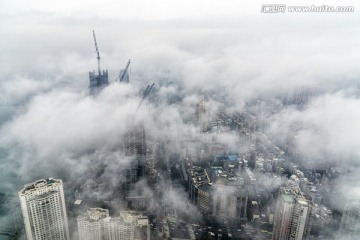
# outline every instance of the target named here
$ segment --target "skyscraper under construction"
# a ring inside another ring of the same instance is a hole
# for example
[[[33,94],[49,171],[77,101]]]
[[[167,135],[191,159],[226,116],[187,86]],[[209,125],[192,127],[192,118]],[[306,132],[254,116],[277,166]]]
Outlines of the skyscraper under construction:
[[[95,33],[93,30],[93,36],[96,50],[97,56],[98,70],[97,75],[95,71],[89,72],[89,78],[90,82],[89,87],[89,91],[90,95],[95,95],[99,93],[102,89],[108,85],[109,85],[108,76],[108,71],[106,70],[101,71],[100,64],[100,54],[98,48]]]
[[[127,196],[130,191],[132,191],[135,189],[135,185],[139,178],[143,177],[146,172],[146,145],[145,130],[143,122],[132,125],[129,129],[124,136],[124,151],[126,156],[131,158],[128,167],[125,171],[126,180],[123,188]]]

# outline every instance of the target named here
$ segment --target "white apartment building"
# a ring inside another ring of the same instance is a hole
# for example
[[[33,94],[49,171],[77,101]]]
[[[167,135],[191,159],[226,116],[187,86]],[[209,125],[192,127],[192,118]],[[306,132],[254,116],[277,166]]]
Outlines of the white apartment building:
[[[81,240],[101,240],[102,238],[101,220],[107,218],[109,218],[109,212],[107,209],[97,208],[90,208],[87,212],[82,214],[78,216],[77,221],[78,226],[79,238]]]
[[[25,225],[26,234],[28,240],[69,240],[69,234],[67,217],[64,196],[62,180],[49,178],[35,181],[36,182],[25,185],[23,189],[18,192]]]
[[[148,218],[136,212],[132,211],[126,211],[120,212],[120,217],[109,217],[109,213],[108,210],[99,208],[91,208],[85,213],[80,215],[77,219],[79,231],[79,240],[120,240],[124,239],[131,240],[137,240],[150,239],[150,230],[148,220]]]

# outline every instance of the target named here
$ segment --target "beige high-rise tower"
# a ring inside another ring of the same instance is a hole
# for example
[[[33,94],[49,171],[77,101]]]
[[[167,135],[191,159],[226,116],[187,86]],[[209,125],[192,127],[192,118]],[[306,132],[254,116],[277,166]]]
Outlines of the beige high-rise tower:
[[[26,233],[28,240],[69,240],[69,234],[66,210],[64,196],[62,180],[49,178],[38,180],[33,183],[28,184],[21,190],[19,192],[20,203],[24,220]]]

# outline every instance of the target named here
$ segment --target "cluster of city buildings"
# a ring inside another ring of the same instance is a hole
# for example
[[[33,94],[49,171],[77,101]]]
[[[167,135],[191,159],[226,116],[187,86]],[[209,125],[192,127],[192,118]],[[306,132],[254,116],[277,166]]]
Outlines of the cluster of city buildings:
[[[248,195],[245,189],[245,179],[239,174],[237,157],[232,155],[233,156],[217,156],[216,162],[207,168],[203,168],[198,166],[194,166],[188,169],[188,188],[189,198],[192,203],[199,207],[199,210],[205,215],[209,215],[217,218],[220,220],[240,220],[246,218],[246,214],[248,199]],[[225,167],[221,166],[223,163]]]
[[[199,102],[196,117],[200,133],[205,137],[195,144],[186,140],[178,140],[185,145],[187,141],[192,147],[185,147],[185,153],[175,165],[175,169],[179,169],[180,179],[184,180],[190,203],[197,207],[203,217],[222,224],[247,228],[256,225],[257,231],[251,233],[260,239],[285,240],[298,240],[311,239],[319,234],[320,229],[334,227],[333,211],[323,203],[324,195],[330,193],[328,179],[322,174],[302,171],[295,163],[285,159],[285,153],[264,134],[260,131],[265,123],[252,115],[247,113],[231,115],[225,111],[218,111],[217,116],[211,118],[203,96]],[[80,203],[82,199],[92,199],[98,201],[114,200],[114,195],[107,196],[103,194],[111,188],[124,199],[131,208],[146,210],[150,200],[140,192],[136,191],[136,185],[140,179],[146,179],[149,187],[161,196],[167,189],[159,189],[160,181],[165,181],[167,171],[173,176],[171,163],[164,163],[165,174],[158,173],[159,161],[157,143],[146,145],[144,122],[128,123],[129,127],[123,137],[123,157],[129,160],[127,165],[121,165],[116,174],[123,176],[122,182],[112,185],[108,182],[102,185],[98,183],[97,173],[102,172],[106,166],[99,164],[93,176],[75,191],[76,203]],[[18,192],[26,234],[28,240],[70,240],[70,233],[62,179],[46,178],[26,185]],[[91,240],[150,239],[150,219],[139,211],[120,211],[118,216],[110,216],[110,210],[102,207],[90,207],[76,217],[78,240]],[[355,239],[360,235],[360,201],[346,201],[338,233],[336,239],[346,240]],[[100,71],[100,57],[94,32],[94,38],[98,62],[98,72],[89,72],[89,84],[90,95],[96,95],[109,84],[107,71]],[[188,224],[175,221],[169,225],[163,224],[164,238],[172,236],[186,236],[190,239],[195,239],[193,231],[184,231]],[[302,92],[296,95],[295,102],[302,102],[317,95],[314,90],[308,93]],[[129,84],[128,64],[119,74],[118,80]],[[238,142],[230,144],[226,138],[231,134],[238,134]],[[214,238],[214,232],[209,232],[208,239]],[[142,98],[152,89],[148,87]],[[231,149],[230,145],[234,145],[236,149]],[[154,152],[151,158],[148,152]],[[223,235],[217,234],[218,239]]]
[[[222,224],[243,227],[255,226],[258,230],[250,233],[267,240],[292,239],[300,240],[307,239],[316,239],[321,229],[334,227],[333,211],[324,204],[324,196],[329,190],[329,181],[324,174],[304,172],[294,163],[284,159],[284,154],[265,134],[249,131],[243,122],[239,127],[240,119],[231,123],[238,128],[238,133],[244,136],[242,144],[248,144],[250,151],[236,153],[223,143],[217,142],[217,138],[210,135],[208,142],[196,145],[189,144],[182,159],[177,167],[181,173],[181,178],[186,181],[186,188],[190,202],[197,207],[202,216]],[[49,178],[38,180],[24,186],[19,195],[27,239],[70,239],[71,233],[69,229],[62,180]],[[151,225],[148,217],[138,211],[121,211],[118,216],[111,217],[108,209],[101,207],[90,207],[76,217],[78,238],[82,240],[115,239],[150,239]],[[143,205],[145,210],[148,199],[140,194],[136,195],[135,186],[138,180],[147,175],[151,176],[151,182],[155,187],[160,175],[156,170],[156,161],[148,161],[145,137],[145,129],[142,125],[133,127],[126,133],[123,152],[131,161],[130,165],[118,173],[125,176],[120,189],[126,201],[134,205]],[[360,232],[360,202],[351,200],[344,202],[344,209],[336,237],[329,235],[329,239],[356,239]],[[170,237],[172,231],[176,233],[176,226],[164,224],[164,236]],[[201,123],[200,131],[204,131],[208,134],[210,127]],[[210,232],[208,236],[212,238],[214,233]],[[204,108],[204,102],[198,106]],[[94,185],[94,180],[87,185]],[[229,118],[223,114],[223,118]],[[199,120],[204,121],[202,116]]]
[[[28,240],[69,240],[70,238],[67,213],[65,203],[63,185],[62,180],[58,179],[49,178],[47,179],[42,179],[26,185],[19,192],[20,203],[24,220],[26,235]],[[77,221],[79,240],[119,240],[124,239],[135,240],[150,239],[150,231],[148,218],[140,213],[133,211],[124,211],[120,212],[120,216],[114,217],[109,217],[109,210],[101,208],[90,208],[86,212],[81,214],[77,217]]]
[[[209,141],[202,145],[202,149],[197,149],[198,154],[187,154],[195,150],[185,152],[183,164],[183,173],[188,182],[188,192],[190,201],[197,206],[204,216],[209,216],[226,223],[236,221],[240,224],[254,224],[259,221],[268,228],[259,228],[259,232],[267,232],[262,239],[315,239],[323,229],[329,229],[330,235],[324,235],[331,239],[357,239],[359,231],[359,204],[352,201],[346,203],[338,233],[334,238],[336,225],[332,210],[327,206],[329,202],[324,200],[324,196],[328,197],[331,188],[327,175],[322,169],[318,171],[302,167],[306,172],[301,171],[299,166],[287,158],[282,150],[274,144],[265,134],[251,130],[257,123],[248,123],[255,120],[247,116],[239,115],[231,116],[225,112],[220,113],[214,124],[203,124],[205,104],[202,99],[199,105],[199,121],[200,131],[204,133],[204,125],[209,126],[206,132],[213,135],[220,131],[235,132],[241,135],[241,145],[247,145],[247,151],[241,151],[240,146],[238,153],[234,153],[224,144]],[[220,122],[221,127],[217,126]]]

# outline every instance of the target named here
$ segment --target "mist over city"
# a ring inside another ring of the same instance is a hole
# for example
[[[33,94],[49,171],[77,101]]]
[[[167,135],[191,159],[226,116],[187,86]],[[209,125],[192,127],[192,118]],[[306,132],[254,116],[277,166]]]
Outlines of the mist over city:
[[[359,3],[353,0],[324,2],[303,0],[281,2],[259,1],[168,1],[162,0],[121,2],[112,0],[100,1],[0,1],[0,177],[0,239],[84,240],[131,239],[282,239],[313,240],[318,239],[351,240],[360,239],[360,67]],[[303,7],[314,5],[340,6],[353,12],[301,12]],[[287,12],[268,11],[281,5]],[[292,6],[300,7],[298,12],[289,12]]]

